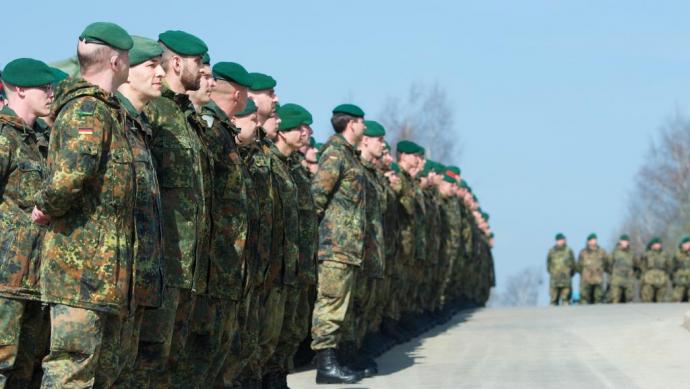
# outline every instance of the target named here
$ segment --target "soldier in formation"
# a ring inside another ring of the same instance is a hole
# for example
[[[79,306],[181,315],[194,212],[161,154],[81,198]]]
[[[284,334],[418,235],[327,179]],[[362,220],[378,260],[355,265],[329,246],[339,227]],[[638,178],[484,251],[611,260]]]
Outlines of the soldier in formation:
[[[40,61],[23,57],[7,64],[2,74],[3,97],[0,101],[0,229],[0,388],[134,387],[139,388],[287,388],[287,377],[298,361],[309,361],[309,347],[317,355],[316,383],[352,383],[378,373],[375,358],[395,343],[407,341],[465,307],[484,305],[494,281],[490,219],[458,168],[427,159],[424,147],[407,139],[396,144],[396,163],[383,126],[354,104],[340,104],[331,113],[332,136],[322,145],[312,138],[312,114],[298,103],[278,104],[275,79],[265,73],[249,72],[235,61],[212,62],[205,41],[187,31],[169,30],[152,39],[132,35],[114,23],[99,22],[88,25],[77,40],[78,75],[72,77]],[[685,250],[674,258],[674,278],[682,288]],[[552,259],[554,272],[562,266],[560,257]],[[686,288],[677,293],[686,299]]]

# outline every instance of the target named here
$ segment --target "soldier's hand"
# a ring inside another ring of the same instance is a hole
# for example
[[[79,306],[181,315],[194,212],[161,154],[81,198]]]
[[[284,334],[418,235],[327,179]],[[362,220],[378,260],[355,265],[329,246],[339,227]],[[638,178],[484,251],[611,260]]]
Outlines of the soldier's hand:
[[[36,224],[41,225],[46,225],[50,224],[50,220],[51,221],[49,216],[45,214],[35,206],[34,206],[31,217],[33,222]]]

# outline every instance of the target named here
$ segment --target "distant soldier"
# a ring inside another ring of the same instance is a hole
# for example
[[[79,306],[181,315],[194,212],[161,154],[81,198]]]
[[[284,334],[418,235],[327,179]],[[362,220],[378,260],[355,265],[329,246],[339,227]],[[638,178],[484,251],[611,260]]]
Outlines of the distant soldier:
[[[547,267],[550,277],[550,301],[552,305],[569,305],[572,291],[571,279],[575,271],[575,260],[573,251],[567,245],[566,237],[562,233],[558,233],[555,237],[556,244],[549,250],[547,258]]]
[[[653,238],[648,245],[647,250],[641,260],[641,269],[642,273],[641,282],[641,298],[642,302],[663,302],[667,301],[668,293],[670,286],[670,279],[669,275],[672,267],[671,259],[663,252],[661,238]]]
[[[610,274],[609,301],[612,303],[632,302],[634,295],[635,270],[638,268],[639,264],[633,252],[630,247],[630,239],[628,235],[622,235],[616,247],[612,253],[607,263],[606,270]]]
[[[674,302],[688,302],[690,283],[690,236],[685,236],[680,243],[677,253],[674,255],[672,263],[673,277],[673,290],[672,297]]]
[[[593,233],[587,237],[587,246],[579,252],[577,269],[581,276],[580,283],[580,304],[586,304],[604,303],[604,270],[607,259],[607,254],[598,244],[597,235]]]

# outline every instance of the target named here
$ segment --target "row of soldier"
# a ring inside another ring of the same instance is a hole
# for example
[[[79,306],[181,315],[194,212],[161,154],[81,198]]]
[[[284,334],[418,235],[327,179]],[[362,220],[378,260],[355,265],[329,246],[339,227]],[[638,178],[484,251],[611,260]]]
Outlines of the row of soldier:
[[[687,302],[690,295],[690,236],[683,237],[674,251],[670,254],[665,251],[661,239],[656,237],[648,241],[645,252],[638,256],[630,245],[630,237],[626,234],[621,235],[614,249],[610,255],[598,245],[597,234],[591,234],[587,237],[586,246],[580,251],[576,262],[573,252],[568,246],[564,235],[560,233],[555,236],[556,243],[549,251],[547,258],[547,269],[550,275],[550,299],[552,305],[569,304],[572,292],[571,279],[576,273],[580,273],[580,304],[613,303],[628,303],[635,300],[639,282],[639,300],[646,303],[657,302]]]
[[[398,163],[394,163],[381,124],[367,120],[361,108],[347,103],[334,108],[331,121],[335,134],[320,146],[311,137],[312,114],[298,104],[278,104],[273,77],[260,73],[248,73],[239,63],[218,62],[211,68],[207,45],[199,38],[183,31],[165,31],[155,40],[132,36],[116,24],[99,22],[88,25],[78,40],[79,77],[69,77],[37,60],[23,58],[8,63],[1,75],[7,104],[0,112],[0,169],[2,181],[0,260],[0,383],[2,387],[200,387],[285,388],[299,345],[308,338],[317,358],[317,383],[354,382],[377,372],[373,357],[392,340],[405,341],[466,303],[484,304],[493,283],[492,238],[487,217],[458,169],[424,159],[425,148],[407,140],[397,143]],[[375,350],[365,349],[373,341]]]

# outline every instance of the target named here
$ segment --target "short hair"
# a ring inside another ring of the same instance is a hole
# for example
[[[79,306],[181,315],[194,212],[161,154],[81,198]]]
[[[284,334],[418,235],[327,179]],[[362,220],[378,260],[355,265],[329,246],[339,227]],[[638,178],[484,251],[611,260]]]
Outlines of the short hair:
[[[163,43],[159,41],[158,43],[159,43],[163,50],[163,52],[161,56],[161,65],[166,72],[168,72],[169,68],[170,60],[171,60],[173,56],[177,56],[178,55],[174,52]]]
[[[77,54],[79,64],[82,71],[87,70],[91,70],[94,68],[99,68],[103,66],[107,63],[109,63],[110,57],[119,52],[117,49],[114,49],[109,46],[100,44],[90,44],[90,46],[83,45],[85,46],[78,47]]]
[[[349,122],[359,119],[356,117],[348,114],[337,112],[332,115],[331,122],[333,128],[336,133],[342,133],[346,129]]]

